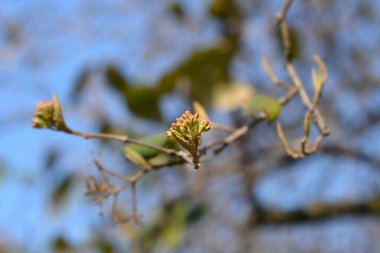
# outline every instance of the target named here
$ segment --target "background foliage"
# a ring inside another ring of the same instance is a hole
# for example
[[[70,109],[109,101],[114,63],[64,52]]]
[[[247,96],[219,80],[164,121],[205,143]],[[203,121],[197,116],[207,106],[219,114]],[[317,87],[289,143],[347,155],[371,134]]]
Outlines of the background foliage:
[[[277,75],[284,80],[289,80],[283,67],[281,46],[274,16],[284,2],[278,0],[142,1],[62,1],[51,3],[44,1],[5,1],[0,2],[0,181],[0,252],[123,252],[127,249],[142,252],[379,252],[379,210],[380,162],[378,158],[380,106],[379,71],[380,4],[370,0],[324,1],[296,1],[288,14],[292,42],[291,55],[303,80],[309,81],[313,54],[319,54],[327,65],[329,76],[321,103],[321,110],[326,117],[333,134],[323,144],[319,154],[299,160],[293,160],[286,157],[273,125],[259,125],[248,137],[226,150],[198,171],[176,167],[166,168],[146,176],[138,185],[138,210],[143,216],[144,227],[136,227],[130,223],[115,225],[108,216],[99,217],[96,206],[88,204],[81,188],[81,181],[94,172],[93,157],[100,157],[107,167],[129,174],[135,171],[135,167],[124,159],[122,145],[107,141],[92,141],[47,131],[35,131],[30,125],[35,102],[49,99],[54,92],[59,97],[68,122],[78,130],[124,133],[137,137],[164,132],[175,118],[189,108],[194,98],[202,103],[213,120],[233,125],[240,125],[245,120],[236,105],[254,91],[278,97],[282,91],[271,83],[265,75],[261,62],[262,55],[268,57]],[[303,115],[301,102],[295,99],[281,111],[280,118],[288,138],[295,141],[302,136]],[[122,197],[125,204],[120,213],[129,212],[130,191]],[[254,216],[261,211],[270,214],[261,220]]]

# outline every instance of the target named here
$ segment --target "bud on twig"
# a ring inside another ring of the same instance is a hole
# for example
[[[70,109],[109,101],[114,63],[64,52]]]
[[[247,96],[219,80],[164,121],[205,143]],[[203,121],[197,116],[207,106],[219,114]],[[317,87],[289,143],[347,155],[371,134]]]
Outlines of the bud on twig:
[[[166,133],[167,137],[175,139],[178,143],[190,153],[193,158],[194,168],[197,169],[199,168],[199,147],[201,140],[201,133],[209,131],[211,128],[211,123],[207,120],[200,117],[198,113],[192,114],[187,110],[181,117],[176,119],[176,122],[172,124],[170,129]]]
[[[46,128],[60,131],[64,131],[66,132],[71,130],[66,126],[63,116],[62,112],[61,107],[58,100],[54,94],[52,100],[53,101],[42,101],[37,103],[34,115],[32,122],[32,126],[35,128]]]

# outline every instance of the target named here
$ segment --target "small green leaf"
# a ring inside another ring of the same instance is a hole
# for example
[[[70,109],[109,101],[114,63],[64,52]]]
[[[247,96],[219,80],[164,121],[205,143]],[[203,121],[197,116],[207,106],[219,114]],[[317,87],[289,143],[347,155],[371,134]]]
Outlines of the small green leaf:
[[[271,97],[264,95],[255,95],[251,100],[244,108],[244,114],[247,115],[252,116],[257,113],[262,112],[266,113],[267,120],[270,124],[271,123],[276,120],[278,116],[281,109],[281,106],[277,100]]]
[[[167,154],[164,154],[162,153],[148,160],[150,166],[151,165],[153,167],[162,167],[167,166],[174,165],[178,163],[181,163],[183,160],[177,157],[172,156],[168,156]]]
[[[124,150],[124,154],[127,159],[137,166],[147,170],[152,169],[152,167],[148,162],[143,156],[133,149],[128,147],[125,147]]]
[[[148,159],[153,157],[159,154],[159,151],[158,151],[154,149],[135,144],[127,144],[124,149],[131,149],[140,154],[143,158]],[[167,144],[168,140],[165,133],[161,133],[157,134],[141,138],[138,140],[145,143],[163,147]]]
[[[124,153],[125,157],[133,163],[145,169],[151,169],[151,165],[148,160],[157,156],[161,153],[154,149],[135,144],[127,144],[124,149]],[[148,144],[155,145],[161,147],[174,147],[173,141],[172,141],[167,138],[165,133],[161,133],[141,138],[138,140]]]

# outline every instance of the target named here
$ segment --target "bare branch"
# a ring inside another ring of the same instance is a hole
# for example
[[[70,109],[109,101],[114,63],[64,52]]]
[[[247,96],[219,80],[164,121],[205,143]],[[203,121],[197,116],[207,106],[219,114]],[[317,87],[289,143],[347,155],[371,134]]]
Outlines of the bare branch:
[[[288,11],[293,1],[291,0],[286,0],[283,6],[277,15],[277,19],[280,30],[281,39],[283,43],[284,47],[284,56],[285,66],[288,73],[295,87],[297,88],[302,101],[307,110],[313,112],[313,118],[320,132],[324,136],[329,136],[330,132],[326,124],[324,119],[319,111],[319,109],[315,107],[305,89],[303,84],[298,75],[291,61],[290,56],[290,47],[289,30],[288,25],[285,18]]]
[[[260,212],[252,213],[252,218],[256,225],[273,224],[278,224],[276,225],[294,223],[317,220],[322,220],[346,214],[352,214],[350,215],[361,214],[375,215],[380,216],[380,210],[378,206],[380,202],[380,196],[377,196],[372,199],[366,201],[362,203],[348,202],[328,204],[315,204],[303,207],[297,210],[288,211],[276,210],[261,209]]]
[[[278,86],[283,87],[289,90],[293,88],[293,85],[283,82],[277,78],[277,77],[272,70],[272,69],[268,60],[266,57],[263,57],[262,59],[262,63],[264,70],[268,77],[274,84]]]

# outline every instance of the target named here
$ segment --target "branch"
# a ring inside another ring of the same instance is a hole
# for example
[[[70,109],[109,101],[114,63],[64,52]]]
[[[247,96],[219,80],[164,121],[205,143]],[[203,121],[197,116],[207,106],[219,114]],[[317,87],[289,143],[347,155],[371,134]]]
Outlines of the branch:
[[[351,157],[351,158],[359,160],[379,169],[380,167],[380,160],[375,158],[370,155],[369,155],[362,151],[362,150],[349,147],[347,147],[336,145],[331,144],[320,149],[320,152],[327,155],[335,156],[344,156]]]
[[[125,143],[137,144],[138,145],[156,150],[162,153],[180,158],[185,161],[191,162],[186,154],[180,151],[175,150],[162,147],[147,143],[134,139],[131,138],[125,135],[110,134],[102,133],[96,133],[82,132],[70,129],[65,133],[71,134],[82,137],[86,139],[92,139],[90,138],[100,139],[113,140]]]
[[[277,20],[280,31],[281,39],[283,43],[284,47],[284,56],[285,66],[288,73],[294,85],[298,90],[299,94],[304,105],[309,111],[313,112],[314,120],[320,132],[324,136],[329,136],[330,132],[318,108],[314,107],[312,102],[304,87],[304,86],[297,73],[291,61],[290,56],[290,47],[289,30],[288,25],[285,18],[288,11],[293,1],[294,0],[286,0],[282,8],[277,14]]]
[[[303,208],[291,211],[281,211],[262,209],[258,212],[253,213],[251,218],[254,224],[258,225],[273,224],[285,224],[302,222],[309,221],[315,221],[327,219],[332,218],[346,214],[356,215],[363,214],[372,214],[380,216],[380,196],[377,196],[369,200],[364,203],[338,203],[329,205],[327,204],[318,204],[307,206]]]
[[[286,0],[277,15],[277,24],[279,27],[281,40],[283,45],[283,52],[285,67],[289,76],[292,81],[291,85],[286,84],[278,79],[273,72],[267,59],[263,58],[262,63],[265,71],[270,80],[276,85],[284,86],[288,90],[288,94],[294,95],[294,94],[298,93],[304,106],[307,110],[305,115],[304,124],[304,135],[300,142],[300,152],[294,151],[289,147],[284,133],[281,124],[277,122],[277,132],[283,146],[290,157],[297,159],[316,152],[318,149],[324,137],[330,134],[329,130],[322,115],[317,107],[319,101],[321,97],[322,88],[327,79],[327,71],[322,59],[318,56],[313,57],[319,68],[318,72],[312,68],[312,79],[314,90],[314,97],[312,101],[308,95],[303,84],[298,75],[296,70],[292,64],[290,52],[291,42],[289,36],[289,29],[286,20],[286,15],[293,1],[294,0]],[[309,136],[311,119],[317,127],[319,132],[317,139],[311,147],[307,147]]]

